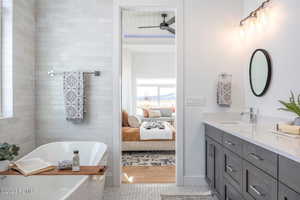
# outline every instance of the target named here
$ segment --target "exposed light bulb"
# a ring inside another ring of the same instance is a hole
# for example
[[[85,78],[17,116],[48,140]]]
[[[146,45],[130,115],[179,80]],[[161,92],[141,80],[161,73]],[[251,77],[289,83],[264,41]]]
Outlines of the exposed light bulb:
[[[244,28],[240,30],[241,34],[240,32],[241,35],[247,34],[250,34],[256,31],[262,31],[264,26],[265,26],[268,24],[270,16],[271,4],[271,0],[266,0],[259,8],[254,11],[250,13],[250,15],[241,21],[240,26],[242,26]],[[244,30],[247,29],[247,32]]]
[[[248,22],[249,26],[248,24],[249,28],[248,27],[249,30],[250,35],[251,33],[255,32],[256,24],[256,17],[253,16],[248,19]]]
[[[260,20],[260,22],[262,25],[266,25],[268,22],[268,12],[267,8],[265,8],[261,9],[258,13],[258,16]]]
[[[239,28],[240,30],[239,29],[240,33],[240,37],[243,39],[244,39],[246,35],[246,31],[245,26],[244,24],[241,24]]]

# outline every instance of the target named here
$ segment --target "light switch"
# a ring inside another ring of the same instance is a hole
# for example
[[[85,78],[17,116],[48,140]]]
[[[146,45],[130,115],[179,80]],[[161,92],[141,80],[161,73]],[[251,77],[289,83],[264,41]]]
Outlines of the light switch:
[[[194,107],[202,107],[206,106],[206,98],[204,97],[199,96],[201,97],[186,97],[185,101],[185,105],[187,106]]]

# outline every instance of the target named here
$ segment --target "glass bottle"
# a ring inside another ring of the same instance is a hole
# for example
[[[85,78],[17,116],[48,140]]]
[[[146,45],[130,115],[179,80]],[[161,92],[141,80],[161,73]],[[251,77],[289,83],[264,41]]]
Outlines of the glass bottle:
[[[73,171],[77,172],[75,171],[80,171],[80,163],[79,152],[80,151],[76,150],[72,153],[74,153],[73,157],[72,170]]]

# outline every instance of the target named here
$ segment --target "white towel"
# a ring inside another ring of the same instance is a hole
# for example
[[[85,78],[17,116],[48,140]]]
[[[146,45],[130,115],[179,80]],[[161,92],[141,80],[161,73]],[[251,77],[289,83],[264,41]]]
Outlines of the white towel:
[[[165,129],[161,129],[157,128],[147,129],[144,127],[147,122],[143,122],[140,128],[140,139],[143,140],[171,140],[173,137],[173,131],[170,127],[169,123],[164,121]]]
[[[230,79],[224,76],[228,76],[230,75],[221,75],[219,81],[218,80],[217,93],[217,103],[218,105],[226,107],[230,107],[232,103],[231,92],[232,89],[231,84],[231,75],[230,78]]]
[[[66,119],[71,121],[74,122],[80,122],[84,120],[84,76],[83,72],[64,72],[63,75],[63,83],[64,101],[65,105]]]

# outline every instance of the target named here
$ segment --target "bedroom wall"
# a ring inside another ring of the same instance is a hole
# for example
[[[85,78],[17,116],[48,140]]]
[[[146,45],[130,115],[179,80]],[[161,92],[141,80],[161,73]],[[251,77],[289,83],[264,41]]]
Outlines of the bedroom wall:
[[[137,94],[136,87],[136,83],[137,79],[145,78],[148,79],[165,79],[163,78],[169,79],[171,78],[176,79],[175,53],[169,52],[162,52],[158,53],[152,52],[132,52],[132,94],[133,98],[132,100],[133,108],[136,108],[136,98]],[[136,109],[135,112],[136,114]]]
[[[78,140],[103,142],[108,145],[109,155],[111,155],[112,137],[112,31],[112,0],[87,0],[83,1],[65,0],[37,0],[37,79],[36,83],[37,87],[37,110],[36,114],[37,118],[37,145],[55,141],[74,141]],[[62,82],[62,76],[48,77],[47,72],[52,69],[58,72],[71,71],[88,71],[101,70],[101,77],[87,76],[86,83],[87,111],[85,123],[80,124],[76,124],[66,121],[65,117]],[[112,165],[109,158],[109,170]]]
[[[133,66],[132,70],[133,74],[133,81],[138,78],[147,78],[151,79],[160,78],[176,78],[175,55],[175,53],[162,53],[164,52],[158,53],[152,52],[144,53],[138,52],[136,53],[132,53],[132,57],[133,61],[132,66]]]
[[[6,116],[9,118],[0,118],[0,142],[14,143],[21,147],[20,157],[21,156],[29,152],[35,148],[35,76],[34,78],[35,70],[35,0],[29,0],[24,1],[14,0],[4,0],[4,16],[5,22],[3,28],[5,37],[3,57],[4,66],[4,81],[9,81],[6,83],[9,83],[12,77],[12,85],[2,85],[5,87],[3,91],[12,91],[12,97],[4,96],[4,97],[9,103],[4,105],[12,104],[13,111],[12,116]],[[5,96],[8,93],[4,93]]]
[[[244,67],[247,71],[251,53],[257,48],[263,48],[267,50],[271,57],[273,66],[272,81],[269,90],[264,97],[258,98],[253,95],[250,90],[248,73],[245,73],[245,93],[247,106],[253,106],[259,108],[262,115],[293,119],[294,115],[286,112],[278,111],[277,108],[281,107],[277,100],[288,100],[290,93],[288,92],[292,89],[295,93],[300,94],[300,89],[297,83],[299,83],[299,75],[300,71],[298,57],[299,42],[300,27],[299,29],[300,5],[300,1],[296,0],[287,0],[283,1],[277,0],[273,0],[272,6],[269,13],[269,19],[267,25],[263,27],[263,32],[257,32],[245,38],[245,47],[247,50],[247,58],[244,63]],[[246,15],[261,4],[261,0],[250,1],[244,0],[244,15]]]

